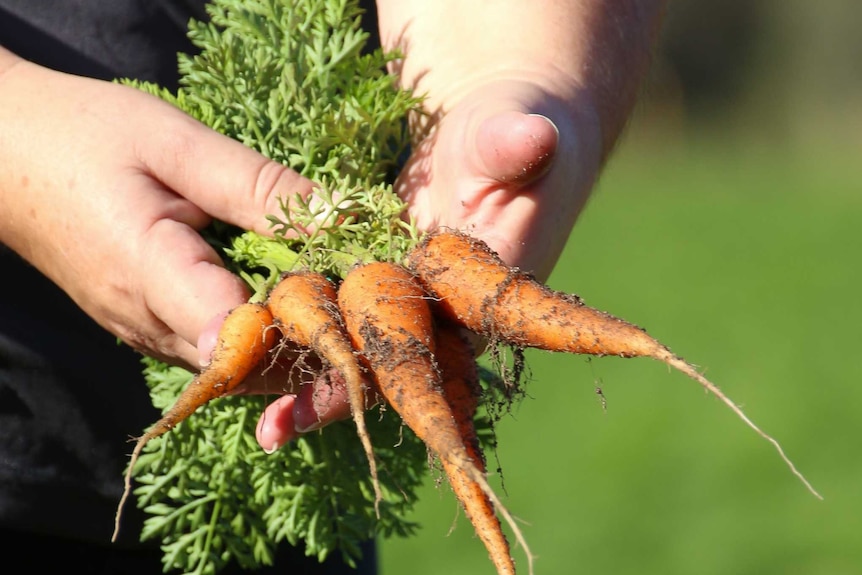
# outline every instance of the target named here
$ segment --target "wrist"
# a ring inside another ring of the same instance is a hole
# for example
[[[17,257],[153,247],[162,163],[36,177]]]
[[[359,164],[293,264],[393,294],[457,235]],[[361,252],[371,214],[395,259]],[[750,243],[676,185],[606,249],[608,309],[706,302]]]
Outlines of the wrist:
[[[23,59],[11,52],[0,46],[0,80],[4,76],[7,71],[11,70],[14,66],[23,61]]]
[[[666,0],[625,0],[614,2],[590,0],[532,3],[515,0],[502,0],[491,9],[486,3],[448,0],[432,3],[415,0],[377,0],[381,42],[386,50],[399,50],[403,57],[390,66],[403,86],[426,98],[425,106],[433,121],[450,110],[477,86],[494,82],[496,78],[506,77],[536,84],[563,102],[575,102],[586,108],[580,122],[595,114],[599,128],[601,165],[612,151],[627,123],[647,72],[662,20]],[[449,15],[453,11],[459,15],[454,22]]]

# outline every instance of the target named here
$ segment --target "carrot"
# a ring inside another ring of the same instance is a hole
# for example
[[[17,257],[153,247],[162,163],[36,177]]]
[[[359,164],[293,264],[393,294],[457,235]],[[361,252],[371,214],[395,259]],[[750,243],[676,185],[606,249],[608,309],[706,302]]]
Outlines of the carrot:
[[[488,338],[516,346],[583,354],[602,355],[666,357],[667,349],[636,326],[608,314],[587,306],[576,296],[553,291],[524,272],[509,267],[481,241],[462,233],[443,232],[431,234],[408,256],[407,267],[413,271],[427,290],[438,299],[436,311],[444,317]]]
[[[375,494],[375,509],[379,517],[379,503],[382,499],[373,449],[364,420],[366,387],[350,339],[345,331],[337,303],[337,293],[334,284],[321,274],[308,271],[302,271],[285,274],[268,297],[267,305],[285,338],[316,353],[319,357],[340,373],[344,379],[353,418],[369,463]]]
[[[454,468],[460,472],[459,477],[449,480],[459,500],[470,500],[464,508],[477,509],[483,506],[471,503],[476,491],[465,490],[465,484],[471,483],[487,496],[504,516],[530,556],[520,531],[491,488],[478,464],[465,447],[453,411],[442,392],[441,378],[434,361],[435,345],[434,322],[426,294],[408,270],[392,263],[375,262],[357,267],[347,274],[338,292],[338,303],[354,347],[370,367],[380,392],[402,419],[443,463],[445,469]],[[500,549],[489,549],[499,574],[514,574],[511,558],[499,557]],[[484,506],[483,515],[494,514],[493,507]],[[484,524],[490,525],[497,520],[486,517]],[[479,516],[476,512],[471,518],[475,526]]]
[[[463,441],[471,457],[479,468],[484,471],[485,462],[479,443],[474,423],[481,393],[478,369],[475,358],[474,346],[457,325],[447,322],[437,322],[436,329],[435,356],[441,377],[441,385],[444,396],[451,407]]]
[[[815,496],[822,498],[787,457],[779,443],[760,429],[714,384],[697,371],[695,367],[673,353],[664,345],[633,324],[584,304],[579,297],[551,290],[526,273],[508,266],[483,242],[460,232],[438,231],[427,235],[407,257],[406,266],[414,272],[427,291],[437,299],[436,313],[494,341],[501,341],[520,348],[528,347],[560,352],[628,357],[650,357],[686,374],[714,394],[751,428],[774,446],[790,469]]]
[[[237,387],[262,360],[274,344],[276,333],[270,329],[273,319],[268,309],[263,304],[245,303],[233,308],[226,317],[220,330],[211,363],[201,372],[194,379],[178,398],[170,409],[136,441],[125,476],[124,492],[118,505],[112,541],[116,541],[122,508],[131,490],[131,473],[144,446],[151,440],[162,435],[190,416],[200,407],[212,400],[225,395]]]
[[[480,396],[479,379],[473,346],[453,323],[438,323],[436,339],[436,358],[441,377],[443,393],[452,410],[465,450],[480,472],[486,473],[485,460],[479,444],[474,422]],[[508,543],[502,532],[499,521],[495,514],[491,500],[477,484],[473,482],[467,473],[445,459],[441,462],[449,480],[477,534],[489,551],[490,558],[500,573],[515,572]]]

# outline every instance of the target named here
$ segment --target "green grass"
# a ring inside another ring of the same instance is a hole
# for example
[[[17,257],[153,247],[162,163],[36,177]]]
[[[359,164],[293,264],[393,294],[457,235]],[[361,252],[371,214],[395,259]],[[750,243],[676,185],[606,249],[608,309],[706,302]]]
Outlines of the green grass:
[[[499,454],[509,509],[526,522],[524,532],[537,558],[536,574],[829,575],[858,574],[862,565],[862,431],[862,368],[858,357],[862,340],[862,176],[849,156],[844,163],[824,152],[812,158],[743,146],[642,152],[628,148],[613,161],[581,219],[550,284],[557,289],[578,293],[586,302],[637,323],[701,368],[765,430],[781,442],[792,459],[827,499],[819,502],[790,473],[772,448],[697,384],[651,360],[594,359],[529,352],[530,396],[499,426]],[[423,528],[415,538],[382,542],[382,575],[474,575],[494,572],[481,545],[446,489],[428,484],[416,513]],[[600,384],[608,403],[605,412],[594,389]],[[519,550],[515,559],[527,567]]]

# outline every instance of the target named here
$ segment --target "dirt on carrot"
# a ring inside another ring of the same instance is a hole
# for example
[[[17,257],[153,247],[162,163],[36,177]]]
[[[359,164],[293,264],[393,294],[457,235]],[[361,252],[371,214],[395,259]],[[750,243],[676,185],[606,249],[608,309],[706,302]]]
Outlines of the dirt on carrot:
[[[506,541],[494,512],[502,514],[530,559],[530,573],[532,573],[532,558],[521,531],[489,485],[480,466],[484,464],[469,453],[452,408],[443,391],[441,377],[434,360],[437,351],[434,321],[427,295],[409,271],[399,265],[377,262],[358,267],[348,273],[339,290],[339,305],[354,346],[373,373],[379,390],[386,400],[443,465],[456,496],[470,512],[470,518],[484,541]],[[514,574],[514,565],[508,552],[508,544],[487,545],[499,574]],[[486,497],[493,505],[485,503]]]
[[[322,274],[308,271],[286,273],[271,292],[266,304],[286,340],[311,350],[321,359],[339,372],[344,381],[355,425],[367,457],[375,493],[375,508],[379,518],[379,507],[382,497],[372,445],[365,423],[366,395],[367,389],[349,337],[346,333],[338,307],[336,286]]]
[[[166,432],[205,403],[234,389],[274,346],[279,331],[284,341],[308,350],[324,362],[323,369],[337,372],[344,380],[355,425],[369,464],[375,492],[374,509],[380,517],[381,492],[376,460],[364,416],[370,393],[385,400],[439,461],[455,495],[485,547],[498,575],[515,575],[515,564],[500,517],[526,554],[528,571],[532,575],[534,559],[520,528],[487,481],[486,466],[474,423],[481,396],[475,352],[466,334],[472,332],[490,341],[492,350],[507,348],[518,354],[526,348],[599,356],[642,357],[654,358],[698,381],[775,448],[792,471],[816,497],[821,497],[787,457],[779,443],[762,431],[718,388],[691,365],[636,325],[588,306],[576,296],[552,290],[524,272],[506,265],[486,244],[461,232],[441,231],[429,233],[407,257],[404,264],[377,261],[354,266],[338,286],[321,274],[306,272],[285,273],[263,304],[249,303],[238,307],[226,317],[211,364],[194,379],[169,411],[136,442],[125,480],[125,491],[117,510],[114,540],[119,528],[120,511],[129,493],[132,469],[145,443]],[[502,396],[511,401],[510,390],[502,389]]]
[[[112,542],[118,537],[122,509],[131,490],[131,475],[136,462],[144,446],[151,440],[162,435],[193,414],[196,410],[210,401],[225,395],[237,387],[264,358],[276,341],[276,332],[272,329],[273,317],[265,306],[255,303],[244,303],[231,310],[226,317],[219,332],[211,363],[196,376],[167,412],[136,441],[125,475],[124,491],[117,508]]]
[[[687,362],[641,328],[614,316],[586,305],[576,296],[551,290],[528,274],[508,266],[483,242],[463,233],[448,231],[430,233],[408,256],[406,266],[414,272],[427,291],[436,298],[436,313],[492,340],[521,348],[528,347],[553,351],[600,356],[645,357],[656,359],[694,379],[723,402],[754,431],[772,445],[789,468],[816,497],[823,498],[792,463],[776,440],[764,432],[722,391]]]
[[[437,324],[436,339],[436,358],[441,377],[443,394],[451,409],[465,450],[480,472],[486,473],[485,457],[482,452],[474,423],[481,393],[478,371],[473,346],[457,326],[448,322],[442,322]],[[478,536],[489,551],[489,556],[499,573],[515,573],[515,567],[508,542],[504,535],[492,501],[482,489],[463,470],[444,459],[442,464],[454,493],[462,505]]]
[[[662,356],[667,349],[638,327],[611,315],[585,305],[577,296],[555,292],[526,273],[509,267],[483,242],[465,234],[454,232],[430,234],[409,256],[407,265],[417,276],[428,291],[438,298],[436,312],[489,339],[520,347],[538,348],[552,351],[596,355],[615,355],[623,357],[648,356]]]

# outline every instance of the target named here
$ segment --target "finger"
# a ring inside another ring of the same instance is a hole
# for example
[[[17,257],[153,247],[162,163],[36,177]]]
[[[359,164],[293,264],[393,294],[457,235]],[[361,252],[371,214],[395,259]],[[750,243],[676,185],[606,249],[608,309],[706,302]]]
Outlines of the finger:
[[[322,373],[309,385],[305,385],[300,389],[295,402],[293,415],[295,424],[295,428],[298,433],[305,433],[318,429],[332,422],[348,418],[351,414],[344,380],[340,373],[334,370],[329,370]]]
[[[162,219],[155,223],[144,236],[140,247],[146,254],[142,261],[143,291],[147,307],[186,343],[180,345],[175,342],[174,353],[190,365],[200,365],[201,353],[198,347],[201,334],[216,331],[221,322],[213,319],[247,300],[250,294],[242,280],[224,268],[218,255],[193,228],[172,219]],[[205,352],[204,360],[208,362],[209,353]],[[172,350],[159,350],[169,354]]]
[[[275,345],[271,354],[266,357],[259,370],[254,371],[230,393],[234,395],[277,395],[288,394],[295,395],[301,387],[310,383],[320,370],[319,360],[315,357],[308,353],[294,350],[280,342]]]
[[[496,114],[485,119],[478,127],[475,140],[476,152],[487,176],[497,181],[522,185],[533,182],[545,174],[550,167],[556,151],[559,135],[557,128],[547,117],[536,114],[526,114],[515,111],[509,111]]]
[[[156,135],[143,141],[140,152],[141,160],[162,183],[216,218],[243,228],[267,234],[270,226],[266,215],[281,213],[280,201],[290,201],[298,194],[305,198],[314,188],[313,182],[281,164],[270,160],[241,143],[210,129],[189,117],[172,115],[169,124],[161,130],[152,130]]]
[[[197,341],[198,361],[199,367],[206,367],[210,362],[218,341],[219,332],[222,325],[230,310],[225,310],[215,315],[206,323],[201,331]]]
[[[297,395],[288,394],[280,397],[266,407],[259,420],[256,430],[256,439],[263,450],[270,454],[305,433],[319,429],[326,425],[350,417],[350,412],[343,380],[337,372],[330,370],[321,374],[312,382],[302,387]]]
[[[258,443],[265,452],[271,454],[286,444],[299,436],[294,420],[294,405],[297,397],[290,395],[283,395],[268,405],[260,416],[256,431],[256,439]]]

